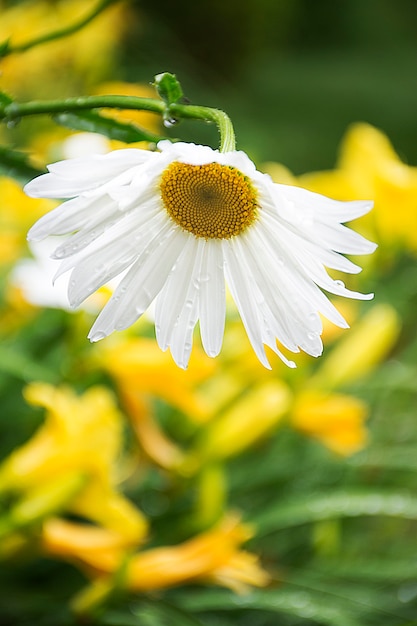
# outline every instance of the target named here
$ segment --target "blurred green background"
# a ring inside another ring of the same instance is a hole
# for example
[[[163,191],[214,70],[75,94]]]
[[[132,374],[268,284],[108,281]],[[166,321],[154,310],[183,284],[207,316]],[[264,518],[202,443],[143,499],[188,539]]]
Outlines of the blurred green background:
[[[127,36],[125,62],[121,70],[125,79],[146,82],[155,74],[164,70],[176,73],[192,100],[225,109],[234,121],[239,147],[250,151],[257,160],[283,161],[295,174],[332,167],[336,156],[335,149],[348,125],[355,121],[366,121],[384,130],[406,161],[417,163],[417,4],[412,0],[213,0],[162,2],[145,0],[136,3],[137,23]],[[194,128],[180,133],[195,141],[209,140],[209,134],[193,123]]]

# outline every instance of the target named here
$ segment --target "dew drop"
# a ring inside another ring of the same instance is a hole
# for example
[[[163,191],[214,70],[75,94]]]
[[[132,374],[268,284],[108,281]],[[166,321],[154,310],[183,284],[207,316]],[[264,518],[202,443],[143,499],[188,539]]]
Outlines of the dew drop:
[[[335,280],[334,283],[337,286],[341,288],[345,288],[345,283],[343,281],[339,280]]]
[[[170,128],[176,125],[178,120],[174,118],[167,118],[163,120],[163,123],[166,128]]]
[[[310,600],[310,598],[308,594],[304,592],[299,592],[295,594],[294,594],[291,600],[291,604],[296,608],[304,608],[309,604]]]
[[[12,129],[16,127],[19,123],[20,122],[20,118],[15,118],[17,119],[7,121],[6,126],[8,129]]]
[[[408,583],[401,585],[397,593],[397,596],[400,602],[407,603],[413,600],[417,597],[417,583]]]

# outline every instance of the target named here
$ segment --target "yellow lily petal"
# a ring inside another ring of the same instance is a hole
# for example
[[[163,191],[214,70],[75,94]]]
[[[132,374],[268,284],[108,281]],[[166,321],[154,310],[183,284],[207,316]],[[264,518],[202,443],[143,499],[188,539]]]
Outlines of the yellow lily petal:
[[[84,487],[65,500],[62,508],[83,516],[123,535],[131,541],[141,540],[147,529],[147,523],[141,512],[116,489],[116,470],[122,448],[122,434],[123,422],[112,394],[105,388],[95,386],[78,397],[70,388],[57,388],[44,383],[33,383],[25,388],[25,399],[31,404],[46,408],[46,418],[44,423],[27,443],[14,451],[0,466],[0,484],[3,491],[20,492],[21,507],[33,501],[36,494],[61,493],[63,486],[81,475]],[[50,513],[57,509],[50,507]]]
[[[364,425],[368,412],[367,404],[358,399],[347,395],[322,393],[318,391],[307,391],[298,396],[292,411],[291,420],[294,427],[302,432],[319,440],[330,449],[342,455],[349,455],[361,449],[367,441],[367,431]]]
[[[276,380],[259,384],[234,402],[232,406],[216,419],[209,423],[203,432],[200,451],[203,457],[218,458],[225,458],[237,454],[269,433],[283,417],[288,410],[291,400],[291,393],[288,387],[282,381]]]
[[[228,516],[213,528],[189,540],[177,545],[151,549],[136,554],[126,563],[124,587],[132,591],[150,591],[192,582],[209,581],[240,589],[247,585],[260,586],[267,584],[269,577],[259,564],[256,556],[241,550],[241,545],[252,536],[252,531],[247,525],[243,525],[236,516]],[[54,554],[76,560],[86,567],[92,576],[104,577],[114,575],[125,561],[126,551],[109,546],[98,551],[84,546],[82,541],[70,541],[61,524],[60,528],[49,527],[47,545],[52,545]],[[67,524],[65,531],[71,531]]]
[[[329,389],[343,385],[366,376],[373,368],[385,358],[396,342],[400,331],[400,321],[394,308],[387,304],[374,305],[362,318],[357,320],[353,328],[335,346],[325,359],[316,375],[311,381],[311,385]]]

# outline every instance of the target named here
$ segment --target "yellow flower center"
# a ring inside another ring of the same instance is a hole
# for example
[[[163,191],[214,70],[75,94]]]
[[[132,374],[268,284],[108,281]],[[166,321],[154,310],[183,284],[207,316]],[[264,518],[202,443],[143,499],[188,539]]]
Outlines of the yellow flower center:
[[[203,165],[192,165],[179,162],[172,162],[162,175],[160,185],[162,201],[170,217],[185,230],[192,233],[198,237],[222,239],[227,239],[239,234],[254,222],[257,216],[257,194],[249,179],[236,168],[214,162]]]

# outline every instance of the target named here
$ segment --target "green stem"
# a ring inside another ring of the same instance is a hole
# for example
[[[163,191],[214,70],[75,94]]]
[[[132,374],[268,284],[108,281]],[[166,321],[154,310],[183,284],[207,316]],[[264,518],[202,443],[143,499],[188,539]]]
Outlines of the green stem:
[[[0,113],[0,119],[3,118],[7,122],[12,122],[31,115],[64,113],[101,108],[111,108],[150,111],[162,115],[165,120],[182,118],[187,119],[198,119],[216,123],[220,134],[220,152],[235,151],[235,137],[233,128],[230,118],[223,111],[203,106],[173,103],[169,105],[162,101],[157,99],[128,96],[105,96],[90,96],[70,98],[62,100],[44,101],[33,101],[25,103],[12,102],[4,104]]]
[[[8,45],[3,52],[3,56],[26,51],[36,46],[65,37],[78,31],[88,24],[111,4],[117,0],[101,0],[91,12],[75,23],[42,36],[32,39],[25,43],[14,45]]]
[[[165,112],[166,106],[164,102],[150,98],[144,98],[129,96],[117,96],[108,95],[104,96],[90,96],[69,98],[62,100],[40,101],[33,101],[25,103],[12,102],[4,107],[3,112],[3,117],[7,122],[20,120],[20,118],[32,115],[65,113],[98,108],[111,108],[122,109],[145,110],[161,114]]]
[[[221,110],[197,105],[191,105],[171,104],[169,107],[169,112],[182,118],[189,118],[200,119],[216,123],[220,134],[220,152],[226,152],[235,150],[235,136],[233,126],[231,121],[227,114]]]

